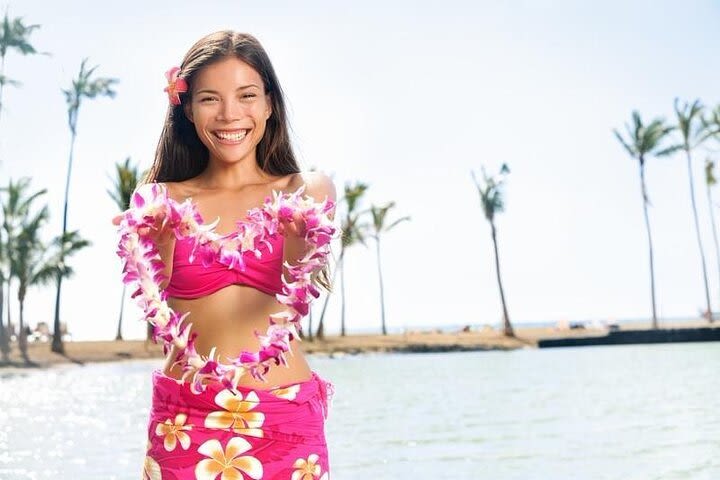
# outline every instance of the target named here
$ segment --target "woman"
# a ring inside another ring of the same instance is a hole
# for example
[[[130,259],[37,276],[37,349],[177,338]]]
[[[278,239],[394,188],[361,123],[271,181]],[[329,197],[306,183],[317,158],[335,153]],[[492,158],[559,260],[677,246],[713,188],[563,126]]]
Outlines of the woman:
[[[154,163],[144,181],[159,183],[171,199],[180,202],[191,197],[206,223],[219,218],[215,231],[220,234],[230,233],[250,209],[260,207],[273,190],[288,193],[304,186],[304,194],[319,202],[337,197],[333,183],[326,174],[300,172],[290,145],[283,94],[267,54],[254,36],[223,30],[200,39],[185,56],[179,68],[168,72],[170,105]],[[329,479],[329,464],[324,428],[331,385],[312,371],[296,341],[286,366],[273,366],[265,376],[266,382],[243,375],[235,393],[215,381],[199,394],[191,392],[187,382],[181,382],[182,366],[172,364],[177,352],[171,350],[164,368],[153,373],[153,402],[148,429],[148,448],[144,471],[145,478],[200,479]],[[265,332],[269,315],[283,309],[274,294],[281,292],[281,276],[303,253],[302,219],[298,217],[282,224],[282,235],[277,235],[271,250],[266,247],[260,259],[248,258],[244,272],[216,262],[208,268],[188,261],[189,245],[185,239],[177,240],[172,231],[151,231],[165,266],[166,280],[160,285],[168,295],[168,304],[175,312],[190,312],[197,351],[205,356],[215,346],[221,358],[235,357],[243,351],[259,351],[259,343],[254,331]],[[329,289],[325,268],[316,277],[316,282]]]

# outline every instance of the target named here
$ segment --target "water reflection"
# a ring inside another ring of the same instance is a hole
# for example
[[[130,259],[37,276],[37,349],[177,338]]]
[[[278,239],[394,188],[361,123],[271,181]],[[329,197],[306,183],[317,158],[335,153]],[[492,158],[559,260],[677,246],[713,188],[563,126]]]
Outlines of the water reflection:
[[[717,344],[677,344],[499,352],[474,352],[423,354],[373,354],[336,358],[308,356],[312,367],[335,384],[336,394],[326,427],[334,479],[477,478],[509,479],[720,478],[720,415],[714,405],[718,393],[716,368],[720,355]],[[153,360],[2,372],[0,382],[0,479],[96,478],[113,479],[138,479],[145,448],[151,389],[150,374],[159,362]]]

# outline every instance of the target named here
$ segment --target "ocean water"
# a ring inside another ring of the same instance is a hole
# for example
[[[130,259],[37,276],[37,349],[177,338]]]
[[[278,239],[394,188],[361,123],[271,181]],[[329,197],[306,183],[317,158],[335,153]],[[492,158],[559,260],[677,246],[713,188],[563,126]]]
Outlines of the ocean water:
[[[314,370],[335,384],[336,393],[326,425],[332,480],[371,479],[720,479],[720,373],[720,346],[716,343],[698,343],[483,352],[348,355],[337,358],[307,356]],[[150,374],[159,361],[134,361],[65,367],[11,374],[0,372],[0,479],[140,479],[150,398]]]

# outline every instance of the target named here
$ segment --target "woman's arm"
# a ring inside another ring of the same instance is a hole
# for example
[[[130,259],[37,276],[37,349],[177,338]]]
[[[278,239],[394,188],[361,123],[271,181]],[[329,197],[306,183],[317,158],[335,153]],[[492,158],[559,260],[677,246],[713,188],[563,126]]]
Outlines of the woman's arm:
[[[165,267],[162,274],[166,277],[159,285],[160,289],[164,289],[168,285],[173,269],[173,262],[174,250],[176,241],[175,236],[171,229],[164,230],[166,231],[160,232],[156,240],[156,244],[162,261]],[[160,184],[166,191],[168,198],[173,198],[170,182]]]
[[[158,249],[161,259],[164,263],[165,267],[162,273],[166,278],[159,285],[162,290],[169,284],[169,279],[172,273],[173,263],[173,258],[175,243],[175,236],[171,229],[164,228],[160,230],[150,229],[151,230],[144,229],[139,233],[144,234],[150,234]],[[113,225],[120,225],[123,214],[118,214],[112,220]],[[168,185],[164,183],[158,183],[167,192],[169,197],[171,197]]]
[[[336,191],[335,186],[331,178],[322,172],[312,171],[314,172],[297,173],[291,182],[291,191],[295,191],[304,184],[305,188],[303,195],[311,197],[317,202],[323,202],[326,198],[336,202]],[[287,224],[283,234],[285,236],[284,243],[284,261],[292,265],[296,264],[298,259],[302,258],[307,246],[302,233],[303,225],[299,224],[300,218],[296,216],[296,222]],[[335,207],[328,214],[329,218],[333,220],[335,213]],[[287,270],[284,266],[283,272],[287,279]]]

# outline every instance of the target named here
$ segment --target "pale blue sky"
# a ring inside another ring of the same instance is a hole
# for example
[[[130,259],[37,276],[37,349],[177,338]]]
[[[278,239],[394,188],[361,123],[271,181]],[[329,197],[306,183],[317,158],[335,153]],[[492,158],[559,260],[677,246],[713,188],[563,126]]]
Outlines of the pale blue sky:
[[[354,8],[335,2],[291,2],[197,1],[101,3],[26,0],[9,4],[11,14],[43,25],[32,37],[33,44],[53,57],[7,57],[6,74],[23,82],[23,88],[6,88],[0,127],[0,182],[29,174],[35,188],[47,188],[52,220],[47,236],[59,234],[69,141],[62,87],[66,89],[86,55],[99,74],[120,78],[116,99],[85,102],[80,110],[68,224],[93,240],[93,246],[73,261],[78,276],[63,283],[62,316],[78,338],[113,338],[121,288],[115,232],[109,221],[116,209],[105,191],[115,163],[129,156],[149,167],[165,114],[164,74],[200,36],[226,27],[255,34],[267,49],[287,95],[296,150],[304,168],[315,166],[334,176],[339,192],[347,179],[369,182],[368,202],[397,201],[396,215],[412,216],[383,240],[383,262],[389,327],[499,323],[500,308],[489,232],[469,172],[483,164],[494,171],[505,161],[511,169],[506,192],[507,211],[497,219],[502,270],[511,319],[516,322],[635,318],[649,315],[648,266],[637,168],[611,134],[612,127],[621,127],[636,107],[646,119],[659,114],[671,118],[673,98],[700,99],[711,105],[719,104],[717,53],[720,6],[713,1],[503,2],[361,2]],[[686,166],[681,156],[648,162],[648,177],[656,251],[658,307],[662,318],[695,315],[703,304],[702,281],[690,210]],[[360,247],[347,253],[347,321],[350,332],[379,326],[378,286],[374,250]],[[720,292],[702,177],[702,154],[696,157],[695,172],[715,309]],[[25,313],[30,324],[53,318],[54,288],[30,290]],[[125,336],[141,336],[140,310],[128,303]],[[339,330],[339,301],[330,300],[329,330]]]

